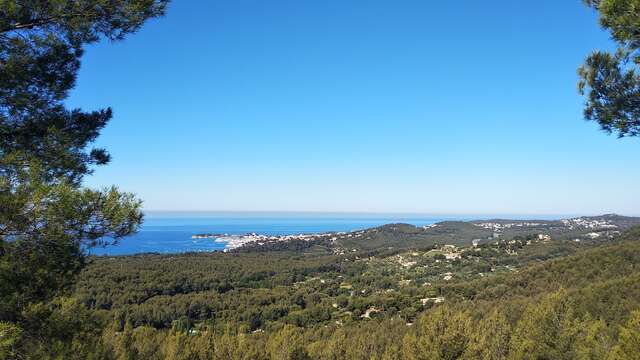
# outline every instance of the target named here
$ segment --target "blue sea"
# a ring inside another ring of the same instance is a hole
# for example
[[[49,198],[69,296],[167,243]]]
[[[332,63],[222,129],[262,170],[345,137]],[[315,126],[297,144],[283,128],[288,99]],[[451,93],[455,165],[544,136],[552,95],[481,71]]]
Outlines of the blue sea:
[[[117,245],[90,249],[93,255],[121,255],[141,253],[173,253],[224,250],[225,243],[217,243],[212,239],[191,239],[192,235],[202,233],[240,235],[250,233],[274,235],[303,234],[359,230],[391,223],[402,222],[422,226],[445,220],[456,219],[464,219],[459,217],[437,217],[422,215],[347,214],[343,213],[238,213],[216,212],[146,212],[145,220],[139,232],[121,240]]]

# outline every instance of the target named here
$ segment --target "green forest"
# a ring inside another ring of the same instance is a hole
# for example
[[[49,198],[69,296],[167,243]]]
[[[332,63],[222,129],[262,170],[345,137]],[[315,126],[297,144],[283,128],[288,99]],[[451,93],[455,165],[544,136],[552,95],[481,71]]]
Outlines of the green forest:
[[[640,228],[633,228],[612,239],[586,244],[560,240],[542,240],[537,236],[518,236],[475,246],[435,245],[421,249],[360,251],[339,255],[310,251],[266,251],[197,253],[176,255],[145,254],[129,256],[91,258],[70,294],[45,304],[32,305],[23,311],[25,325],[37,330],[38,340],[19,336],[18,330],[5,323],[3,333],[14,331],[21,348],[33,358],[139,359],[537,359],[637,359],[640,334]],[[15,345],[4,342],[5,353]]]
[[[510,220],[472,221],[447,221],[424,227],[396,223],[334,237],[254,243],[225,252],[92,256],[91,248],[117,245],[120,240],[137,232],[143,222],[142,199],[115,186],[98,189],[85,187],[85,179],[112,159],[108,150],[94,145],[114,114],[110,107],[89,111],[68,106],[69,94],[76,85],[83,54],[97,44],[125,41],[149,21],[161,18],[167,12],[168,0],[0,0],[0,359],[380,359],[640,359],[640,219],[613,215],[577,219],[581,222],[545,221],[516,225]],[[597,123],[604,131],[622,137],[640,137],[640,0],[584,0],[584,4],[597,14],[601,25],[614,42],[614,50],[589,53],[578,70],[578,92],[585,97],[584,119]],[[593,228],[575,225],[583,222],[607,225]]]

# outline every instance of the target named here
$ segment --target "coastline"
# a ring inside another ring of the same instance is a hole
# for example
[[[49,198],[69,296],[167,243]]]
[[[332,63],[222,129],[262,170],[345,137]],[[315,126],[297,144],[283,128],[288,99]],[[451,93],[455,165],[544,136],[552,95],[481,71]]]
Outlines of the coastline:
[[[256,243],[259,245],[263,245],[268,242],[281,242],[298,240],[305,241],[330,238],[331,240],[335,240],[339,236],[346,234],[348,232],[329,232],[327,233],[301,234],[291,235],[267,235],[252,233],[241,235],[230,235],[218,236],[214,238],[214,242],[219,243],[225,243],[224,253],[225,252],[236,249],[251,243]]]

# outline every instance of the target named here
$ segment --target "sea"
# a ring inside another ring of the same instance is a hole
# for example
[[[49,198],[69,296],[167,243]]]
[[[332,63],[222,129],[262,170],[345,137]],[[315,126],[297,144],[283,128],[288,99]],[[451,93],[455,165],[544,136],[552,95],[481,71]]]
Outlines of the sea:
[[[303,234],[350,231],[365,229],[391,223],[405,223],[422,226],[446,220],[468,220],[482,218],[471,216],[435,216],[415,214],[371,214],[349,213],[281,213],[263,212],[259,213],[239,212],[185,212],[147,211],[143,225],[137,233],[122,239],[115,245],[93,248],[88,251],[94,255],[126,255],[144,253],[174,253],[223,251],[226,243],[215,242],[213,238],[193,239],[191,235],[204,233],[238,235],[253,233],[268,235],[280,235]]]

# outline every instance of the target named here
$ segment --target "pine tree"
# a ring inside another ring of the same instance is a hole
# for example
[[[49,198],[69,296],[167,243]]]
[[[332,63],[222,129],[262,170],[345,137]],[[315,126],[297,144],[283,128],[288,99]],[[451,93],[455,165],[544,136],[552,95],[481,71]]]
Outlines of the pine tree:
[[[507,359],[509,352],[509,344],[511,332],[511,327],[504,314],[494,309],[491,313],[481,320],[479,324],[474,329],[470,338],[470,342],[469,347],[464,355],[464,359],[473,359],[496,360]]]
[[[632,312],[627,324],[620,329],[619,338],[618,342],[607,359],[611,360],[625,360],[638,359],[640,352],[640,310]]]
[[[587,57],[583,66],[578,71],[581,80],[578,85],[580,93],[586,95],[586,105],[584,111],[585,119],[597,122],[603,130],[609,133],[615,133],[619,136],[640,136],[640,65],[640,0],[585,0],[586,4],[596,9],[600,16],[600,23],[603,28],[610,31],[612,37],[618,45],[618,50],[614,53],[603,51],[596,51]]]
[[[301,360],[310,359],[304,347],[301,330],[291,325],[287,325],[281,329],[281,330],[270,336],[267,345],[267,351],[271,359],[294,360]]]
[[[515,359],[575,359],[573,346],[579,328],[575,321],[573,303],[567,296],[565,291],[561,291],[544,297],[536,304],[532,304],[526,309],[513,332],[510,345],[510,358]]]
[[[416,334],[407,334],[403,342],[403,354],[406,359],[416,360],[437,359],[458,359],[466,352],[470,341],[469,337],[472,327],[471,315],[466,311],[456,309],[452,309],[446,306],[440,306],[433,310],[424,314],[416,325],[418,330]]]
[[[0,0],[0,321],[7,321],[22,329],[26,339],[43,339],[38,328],[28,327],[22,311],[33,304],[47,302],[66,291],[74,281],[74,276],[85,266],[87,250],[94,246],[109,244],[136,231],[142,220],[141,203],[131,194],[119,192],[116,188],[93,190],[80,187],[83,177],[90,174],[95,166],[107,164],[111,158],[105,149],[90,147],[113,114],[110,108],[87,112],[77,109],[66,109],[64,102],[74,85],[85,46],[104,37],[117,41],[138,30],[147,19],[163,14],[167,0]]]

